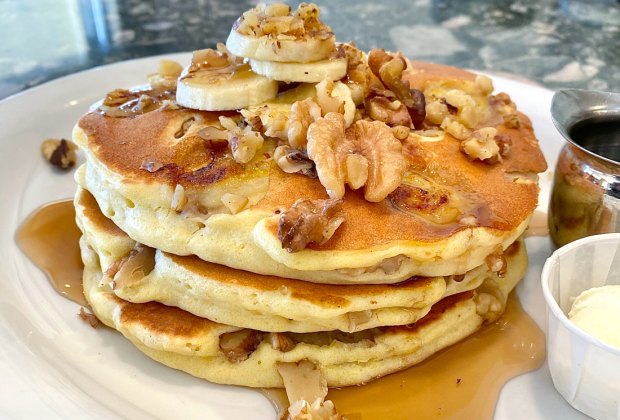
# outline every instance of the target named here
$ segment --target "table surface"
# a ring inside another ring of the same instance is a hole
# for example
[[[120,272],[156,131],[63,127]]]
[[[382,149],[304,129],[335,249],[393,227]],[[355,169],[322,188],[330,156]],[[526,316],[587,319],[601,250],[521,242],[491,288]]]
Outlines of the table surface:
[[[620,3],[616,0],[492,0],[470,1],[448,0],[363,0],[359,1],[319,0],[324,21],[334,28],[338,41],[354,41],[364,50],[377,47],[404,52],[410,58],[442,63],[490,72],[515,74],[553,89],[567,87],[620,91]],[[100,65],[139,57],[205,48],[225,40],[233,22],[241,13],[257,2],[248,0],[167,0],[0,0],[0,99],[55,78]]]

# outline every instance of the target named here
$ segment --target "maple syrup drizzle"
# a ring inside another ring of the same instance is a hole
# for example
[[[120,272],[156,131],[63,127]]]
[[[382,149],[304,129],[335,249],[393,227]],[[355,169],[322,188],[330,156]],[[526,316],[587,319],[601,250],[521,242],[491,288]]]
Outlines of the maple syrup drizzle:
[[[55,290],[63,296],[83,306],[87,306],[83,293],[82,282],[83,265],[78,244],[81,233],[75,222],[75,212],[73,201],[69,199],[44,205],[31,214],[21,225],[16,233],[15,239],[17,244],[25,255],[38,267],[45,273]]]
[[[436,354],[419,364],[401,372],[395,373],[363,385],[330,390],[327,398],[333,401],[339,413],[343,414],[347,420],[366,420],[388,418],[392,420],[418,418],[463,418],[492,419],[499,393],[503,385],[511,378],[536,369],[543,364],[545,356],[545,336],[529,316],[524,312],[515,296],[511,293],[504,315],[496,322],[486,326],[470,337]],[[75,223],[75,211],[71,199],[42,206],[23,222],[16,234],[16,242],[25,254],[46,273],[52,285],[61,295],[82,305],[86,305],[82,291],[82,265],[78,243],[81,233]],[[285,414],[289,404],[283,389],[262,389],[263,393],[271,400],[280,415]]]
[[[501,387],[510,379],[540,367],[545,359],[545,335],[522,308],[516,297],[511,293],[504,315],[497,321],[484,327],[476,333],[462,341],[437,353],[421,363],[403,371],[389,375],[364,385],[330,390],[327,397],[333,401],[337,410],[348,420],[388,419],[392,420],[444,418],[465,419],[492,419]],[[285,391],[276,389],[267,389],[262,392],[268,397],[280,413],[285,412],[288,405]]]

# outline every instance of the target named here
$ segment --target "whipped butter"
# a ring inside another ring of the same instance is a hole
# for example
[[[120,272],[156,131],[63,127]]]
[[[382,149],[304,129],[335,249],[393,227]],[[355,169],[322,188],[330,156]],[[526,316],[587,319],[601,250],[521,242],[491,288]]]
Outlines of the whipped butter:
[[[607,285],[600,287],[592,288],[583,292],[576,298],[568,315],[569,319],[575,324],[589,334],[610,345],[620,348],[620,285]]]

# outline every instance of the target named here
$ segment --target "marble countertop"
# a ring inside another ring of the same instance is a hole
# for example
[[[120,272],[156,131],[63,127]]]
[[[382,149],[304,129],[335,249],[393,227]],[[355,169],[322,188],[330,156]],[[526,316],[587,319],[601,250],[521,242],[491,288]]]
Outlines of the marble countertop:
[[[401,51],[411,58],[500,73],[511,73],[553,89],[568,87],[620,91],[620,3],[616,0],[492,0],[469,1],[449,0],[328,0],[319,0],[323,18],[335,31],[339,41],[355,41],[363,50],[378,47]],[[58,77],[96,66],[139,57],[206,48],[225,40],[232,24],[239,14],[257,2],[248,0],[195,0],[190,2],[181,0],[0,0],[0,99]]]

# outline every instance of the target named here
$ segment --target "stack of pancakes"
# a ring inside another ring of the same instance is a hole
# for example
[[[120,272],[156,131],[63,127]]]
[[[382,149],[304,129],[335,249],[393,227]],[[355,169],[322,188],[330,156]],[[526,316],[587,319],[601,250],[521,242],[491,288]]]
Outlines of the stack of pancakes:
[[[320,179],[301,173],[284,173],[272,158],[278,140],[267,137],[261,149],[250,162],[235,162],[228,148],[204,141],[199,131],[218,124],[218,116],[239,117],[237,112],[202,111],[176,106],[164,106],[120,118],[94,108],[77,123],[73,136],[87,160],[75,175],[79,185],[75,198],[77,221],[83,235],[80,243],[84,262],[84,293],[95,314],[104,324],[117,329],[150,358],[213,382],[258,387],[284,387],[280,366],[309,361],[320,371],[328,386],[356,385],[407,367],[460,340],[502,315],[508,294],[527,270],[527,254],[521,237],[539,198],[536,174],[546,168],[528,118],[519,112],[519,127],[496,123],[498,132],[511,138],[511,153],[494,163],[473,160],[461,151],[460,143],[446,132],[432,138],[414,130],[402,142],[407,165],[401,187],[410,194],[392,194],[378,202],[366,201],[362,193],[347,188],[341,207],[347,218],[328,241],[294,252],[287,250],[278,234],[279,218],[300,199],[321,200],[329,198]],[[432,83],[455,84],[474,81],[474,74],[448,67],[411,61],[404,77],[412,87],[423,91]],[[234,214],[220,203],[225,193],[248,198],[245,207]],[[161,94],[147,87],[139,95]],[[411,205],[412,188],[418,200]]]

